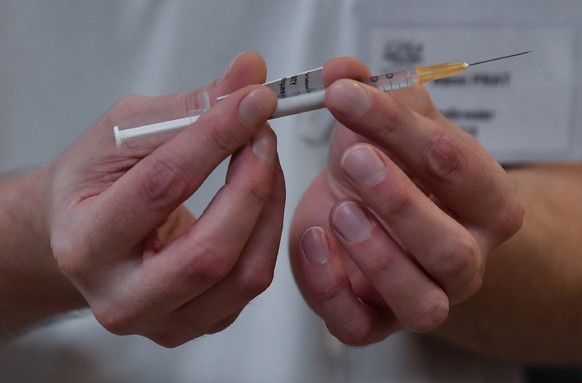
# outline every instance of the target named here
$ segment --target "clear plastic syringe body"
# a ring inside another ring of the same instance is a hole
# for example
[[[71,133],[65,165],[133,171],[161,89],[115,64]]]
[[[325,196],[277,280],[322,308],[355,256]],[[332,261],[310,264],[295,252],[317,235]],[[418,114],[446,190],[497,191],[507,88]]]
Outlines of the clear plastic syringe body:
[[[365,81],[365,83],[374,87],[384,92],[390,92],[401,89],[409,87],[419,82],[418,76],[416,72],[406,71],[401,71],[395,72],[372,77]]]
[[[265,84],[279,94],[278,106],[271,119],[323,108],[324,104],[325,90],[321,76],[321,68],[311,72],[304,72],[300,77],[296,76]],[[468,68],[468,64],[461,62],[424,66],[417,66],[414,71],[400,71],[371,77],[363,82],[385,92],[390,92],[409,87],[416,84],[423,84],[459,73]],[[205,108],[184,118],[132,128],[120,130],[118,126],[114,127],[115,141],[119,147],[127,141],[164,132],[176,131],[194,123],[202,112],[211,107],[210,102],[207,98]],[[214,102],[216,102],[228,96],[221,96]],[[300,84],[304,84],[304,88]]]
[[[462,62],[447,63],[425,66],[417,66],[414,71],[402,71],[390,73],[372,77],[364,82],[385,92],[390,92],[409,87],[416,84],[424,84],[460,73],[468,68],[469,64]]]

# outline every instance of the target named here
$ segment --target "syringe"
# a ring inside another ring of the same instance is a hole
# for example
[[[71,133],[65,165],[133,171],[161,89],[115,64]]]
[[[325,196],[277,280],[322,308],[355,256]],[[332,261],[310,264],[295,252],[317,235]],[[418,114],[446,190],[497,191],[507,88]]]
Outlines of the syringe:
[[[322,68],[318,68],[311,71],[304,72],[294,76],[274,81],[264,84],[275,92],[279,98],[277,107],[271,118],[272,119],[324,108],[325,89],[322,78]],[[460,62],[445,63],[427,66],[417,66],[415,70],[394,72],[372,77],[362,82],[385,92],[390,92],[409,87],[415,84],[423,84],[449,77],[464,71],[469,67],[490,62],[527,54],[532,51],[527,51],[519,53],[472,63]],[[194,123],[204,110],[187,117],[121,130],[118,126],[114,126],[114,133],[117,146],[121,146],[125,142],[135,139],[182,129]],[[217,102],[228,96],[218,97]],[[207,107],[210,107],[210,101],[206,99]]]

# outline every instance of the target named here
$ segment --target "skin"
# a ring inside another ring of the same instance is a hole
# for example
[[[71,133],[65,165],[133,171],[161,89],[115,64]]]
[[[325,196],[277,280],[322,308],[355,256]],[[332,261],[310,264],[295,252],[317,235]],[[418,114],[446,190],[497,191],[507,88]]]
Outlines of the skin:
[[[582,281],[582,262],[579,254],[582,247],[582,208],[577,191],[582,189],[582,164],[535,165],[504,170],[490,158],[480,145],[436,111],[425,91],[419,87],[384,95],[367,88],[364,96],[347,80],[334,80],[344,78],[365,79],[369,74],[362,64],[351,59],[337,59],[326,64],[324,75],[330,84],[326,100],[327,106],[342,125],[338,125],[332,135],[328,166],[310,186],[294,216],[290,245],[292,263],[298,284],[307,302],[325,322],[331,333],[347,344],[362,345],[378,341],[401,329],[423,332],[476,353],[524,363],[550,365],[577,365],[582,363]],[[366,218],[359,227],[352,222],[358,215]],[[355,113],[345,113],[355,107]]]
[[[116,148],[111,130],[113,126],[127,127],[173,118],[203,105],[202,89],[193,92],[154,98],[132,96],[122,100],[89,129],[54,163],[14,182],[5,183],[2,188],[1,223],[2,268],[0,272],[0,310],[5,313],[0,320],[0,333],[10,334],[52,315],[72,309],[89,306],[100,323],[114,334],[141,334],[164,346],[173,347],[204,334],[220,331],[232,323],[246,304],[266,288],[272,280],[281,233],[285,195],[284,181],[277,157],[275,136],[266,123],[276,105],[276,98],[268,89],[256,84],[264,82],[266,70],[262,57],[254,53],[246,53],[237,58],[222,78],[205,88],[211,99],[223,94],[232,94],[210,109],[194,124],[173,137],[155,137]],[[215,167],[232,154],[225,184],[198,220],[181,205],[198,188]]]
[[[347,344],[362,345],[376,342],[402,329],[428,333],[464,348],[494,356],[532,363],[581,363],[580,300],[582,263],[579,258],[582,205],[573,191],[582,187],[582,165],[547,165],[504,171],[476,141],[438,113],[421,86],[388,95],[349,80],[367,78],[369,70],[353,59],[340,58],[326,64],[323,75],[328,86],[326,105],[339,122],[332,135],[328,165],[311,184],[294,215],[290,239],[291,261],[299,288],[309,304],[336,337]],[[281,230],[284,200],[283,178],[276,156],[274,135],[265,123],[275,106],[274,96],[255,84],[265,81],[265,65],[258,55],[250,53],[239,56],[222,78],[206,88],[211,97],[232,92],[231,97],[214,106],[195,124],[174,137],[150,138],[115,150],[111,126],[127,127],[173,118],[203,104],[201,91],[157,98],[127,97],[110,110],[55,162],[24,177],[0,182],[0,258],[0,334],[5,337],[60,313],[89,306],[104,327],[117,334],[141,334],[168,348],[229,326],[249,301],[266,288],[272,279]],[[233,155],[226,182],[201,218],[192,217],[181,204],[225,157]]]
[[[439,114],[421,86],[390,95],[349,79],[364,79],[371,74],[362,64],[352,59],[337,59],[325,66],[324,78],[330,85],[326,94],[325,104],[340,124],[333,133],[328,164],[306,193],[294,216],[290,246],[293,267],[298,284],[309,305],[322,317],[331,333],[346,344],[363,345],[378,341],[403,328],[423,333],[433,330],[444,322],[451,308],[472,296],[481,286],[488,258],[492,251],[516,232],[522,224],[524,209],[515,184],[508,175],[473,138]]]
[[[452,310],[447,321],[435,331],[435,336],[464,348],[495,357],[516,360],[521,362],[550,365],[579,365],[582,361],[582,332],[580,326],[582,319],[582,284],[580,276],[582,272],[582,260],[580,256],[582,224],[582,206],[577,192],[582,186],[582,164],[550,164],[509,170],[509,174],[517,184],[527,209],[524,225],[516,235],[493,252],[488,263],[488,269],[483,286],[475,296]]]

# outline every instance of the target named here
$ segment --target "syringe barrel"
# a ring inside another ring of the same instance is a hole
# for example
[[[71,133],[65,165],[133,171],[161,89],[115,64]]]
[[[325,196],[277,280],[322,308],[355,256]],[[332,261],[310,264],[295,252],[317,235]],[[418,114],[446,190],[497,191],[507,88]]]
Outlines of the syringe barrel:
[[[319,109],[323,108],[325,106],[324,101],[325,91],[323,90],[313,92],[304,94],[302,94],[297,96],[279,99],[277,107],[271,118],[277,118],[296,114]]]
[[[367,84],[375,87],[385,92],[391,92],[400,89],[406,88],[418,83],[418,77],[416,72],[406,71],[401,71],[395,72],[372,77],[366,81]]]

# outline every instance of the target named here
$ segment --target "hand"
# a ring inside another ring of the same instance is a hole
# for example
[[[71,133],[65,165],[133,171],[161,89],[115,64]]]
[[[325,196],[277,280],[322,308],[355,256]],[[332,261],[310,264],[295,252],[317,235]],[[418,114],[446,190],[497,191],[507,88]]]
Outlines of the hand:
[[[332,134],[328,166],[312,184],[300,203],[293,221],[290,242],[292,263],[298,284],[307,302],[325,321],[331,333],[345,343],[359,345],[378,341],[403,328],[423,333],[434,329],[446,319],[450,307],[469,298],[481,286],[488,254],[518,230],[523,218],[523,207],[510,178],[476,141],[436,110],[424,89],[418,86],[388,94],[347,78],[364,79],[371,75],[362,64],[352,59],[335,59],[325,65],[324,77],[329,86],[325,100],[327,107],[340,123]]]
[[[201,335],[218,331],[231,324],[248,302],[264,290],[271,282],[281,234],[285,190],[283,177],[277,158],[275,136],[266,123],[276,106],[276,97],[271,91],[257,84],[264,82],[266,70],[263,60],[257,54],[247,53],[237,58],[222,80],[215,82],[205,89],[212,99],[223,94],[232,94],[205,112],[197,122],[172,137],[148,138],[115,148],[112,126],[128,127],[180,117],[204,105],[202,91],[154,98],[130,97],[123,99],[72,145],[50,169],[48,187],[48,218],[52,248],[56,262],[84,296],[98,321],[115,334],[141,334],[164,346],[175,346]],[[199,219],[195,219],[181,204],[196,191],[211,172],[229,155],[233,155],[225,183]]]

